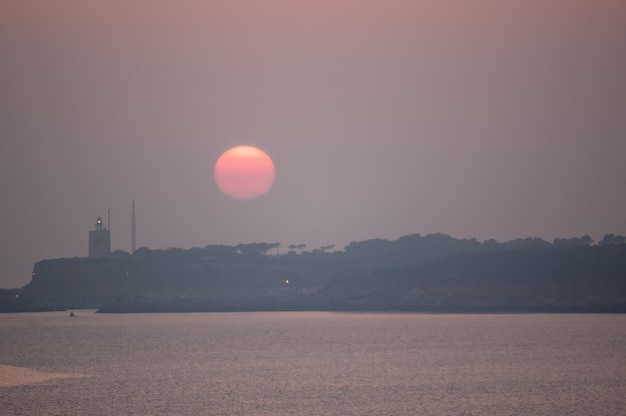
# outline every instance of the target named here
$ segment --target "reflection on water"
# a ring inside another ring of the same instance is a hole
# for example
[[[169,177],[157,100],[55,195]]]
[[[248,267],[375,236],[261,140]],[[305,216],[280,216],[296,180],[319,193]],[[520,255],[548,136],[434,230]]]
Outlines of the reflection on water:
[[[626,405],[626,315],[470,315],[298,313],[218,313],[107,315],[78,311],[76,318],[69,318],[66,313],[0,314],[0,361],[2,374],[24,380],[34,374],[38,383],[0,386],[0,415],[368,415],[582,415],[622,415]],[[50,375],[86,375],[81,378],[54,378]]]
[[[0,364],[0,387],[6,387],[40,383],[50,380],[68,378],[79,378],[84,376],[79,374],[53,373],[42,372],[27,368],[4,365]]]

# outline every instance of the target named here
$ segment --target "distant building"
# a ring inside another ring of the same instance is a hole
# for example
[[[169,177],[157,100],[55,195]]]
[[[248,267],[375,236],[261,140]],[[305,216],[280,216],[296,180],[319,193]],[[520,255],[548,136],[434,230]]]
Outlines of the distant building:
[[[103,224],[102,220],[99,216],[96,221],[95,230],[89,230],[89,257],[99,257],[109,255],[111,251],[110,236],[110,232]]]

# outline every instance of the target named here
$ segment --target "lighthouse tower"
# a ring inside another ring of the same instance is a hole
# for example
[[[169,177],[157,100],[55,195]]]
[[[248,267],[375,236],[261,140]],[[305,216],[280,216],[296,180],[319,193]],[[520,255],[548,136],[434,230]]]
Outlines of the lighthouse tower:
[[[110,238],[110,232],[103,224],[102,219],[98,216],[95,226],[95,230],[89,230],[89,257],[99,257],[109,255],[111,251]]]

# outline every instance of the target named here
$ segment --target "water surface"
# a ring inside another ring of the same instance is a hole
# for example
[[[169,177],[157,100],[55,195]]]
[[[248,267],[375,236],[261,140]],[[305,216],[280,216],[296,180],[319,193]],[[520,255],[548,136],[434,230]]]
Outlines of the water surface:
[[[107,315],[78,310],[75,319],[62,312],[0,315],[0,415],[440,415],[623,415],[626,408],[626,315],[503,315],[358,314],[313,312],[154,314]]]

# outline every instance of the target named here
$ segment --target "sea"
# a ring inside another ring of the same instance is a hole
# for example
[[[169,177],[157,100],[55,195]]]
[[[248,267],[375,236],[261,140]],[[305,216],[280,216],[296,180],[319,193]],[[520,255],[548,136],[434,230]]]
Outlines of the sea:
[[[76,310],[73,318],[66,312],[0,314],[0,415],[430,415],[479,416],[534,415],[626,415],[626,314],[428,314],[304,312],[129,314],[99,314],[94,311]]]

